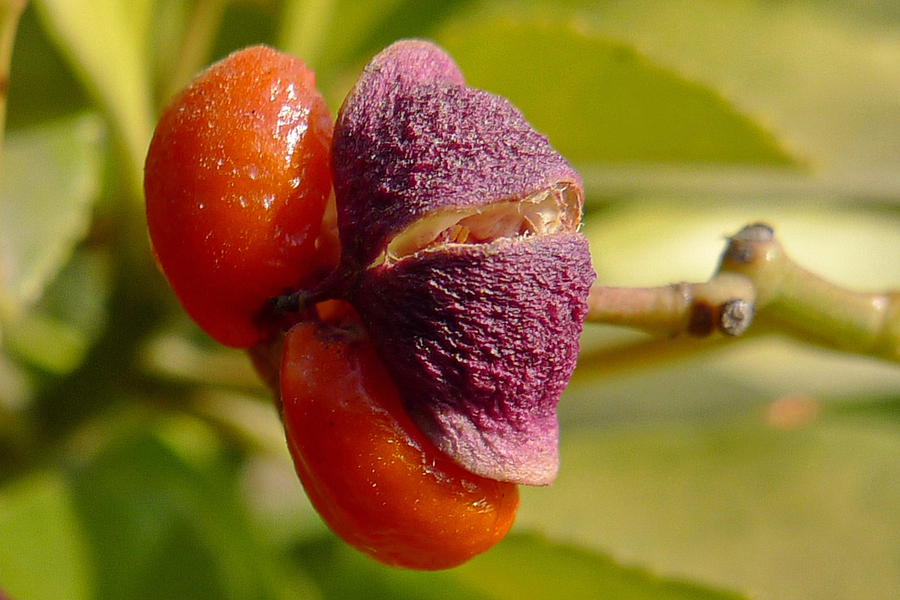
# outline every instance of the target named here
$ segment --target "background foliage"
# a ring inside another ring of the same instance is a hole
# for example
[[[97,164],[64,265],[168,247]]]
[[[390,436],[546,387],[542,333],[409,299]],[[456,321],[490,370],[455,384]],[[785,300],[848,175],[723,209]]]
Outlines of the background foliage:
[[[592,1],[482,0],[32,0],[23,14],[14,45],[0,189],[0,587],[15,600],[69,599],[518,598],[897,598],[900,590],[900,368],[875,361],[825,352],[782,338],[700,344],[609,360],[605,350],[640,336],[595,325],[587,328],[579,370],[560,406],[563,468],[557,485],[524,491],[515,532],[493,551],[452,572],[423,574],[383,569],[335,540],[310,508],[294,475],[275,412],[243,355],[211,344],[181,313],[151,259],[142,220],[141,170],[155,116],[168,98],[204,65],[246,44],[266,41],[311,63],[333,110],[370,56],[398,37],[434,38],[455,56],[471,84],[509,96],[582,172],[588,192],[587,226],[600,282],[612,285],[655,285],[709,277],[727,236],[752,219],[770,221],[797,262],[842,284],[863,288],[900,287],[900,5],[892,0],[691,0]]]

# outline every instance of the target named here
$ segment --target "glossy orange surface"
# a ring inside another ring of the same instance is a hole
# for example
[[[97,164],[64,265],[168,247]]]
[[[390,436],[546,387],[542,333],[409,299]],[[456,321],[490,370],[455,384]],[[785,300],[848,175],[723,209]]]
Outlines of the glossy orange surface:
[[[281,378],[284,426],[296,469],[312,503],[331,528],[348,543],[384,564],[426,570],[454,567],[495,545],[512,526],[519,503],[516,485],[483,478],[467,472],[437,450],[413,424],[401,406],[397,390],[367,338],[351,330],[306,322],[294,326],[286,336]]]
[[[261,45],[238,51],[210,67],[176,97],[161,116],[149,149],[145,169],[145,191],[148,226],[156,257],[185,310],[211,336],[227,346],[248,347],[267,336],[276,325],[268,323],[264,309],[268,299],[307,286],[320,275],[320,265],[312,258],[331,186],[329,155],[333,124],[322,97],[316,89],[314,73],[299,60]]]

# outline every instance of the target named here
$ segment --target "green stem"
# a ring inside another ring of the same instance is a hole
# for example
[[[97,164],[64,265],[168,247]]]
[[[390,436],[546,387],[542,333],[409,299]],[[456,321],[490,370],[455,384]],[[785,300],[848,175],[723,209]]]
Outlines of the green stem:
[[[799,266],[789,258],[769,227],[761,223],[745,227],[732,238],[722,258],[718,272],[709,282],[650,288],[611,288],[596,286],[590,291],[588,321],[636,328],[657,335],[672,337],[684,334],[695,337],[703,337],[718,332],[734,336],[741,335],[756,318],[750,334],[762,333],[767,328],[830,348],[900,362],[900,291],[866,293],[847,290],[823,279]],[[689,352],[699,351],[701,347],[692,342],[679,344]],[[611,359],[607,356],[585,357],[590,364]],[[648,346],[638,349],[653,356],[661,353]]]
[[[794,336],[825,346],[844,351],[875,356],[900,363],[900,291],[869,293],[848,290],[829,282],[797,265],[787,255],[770,228],[760,223],[746,227],[733,237],[723,257],[719,272],[740,274],[751,279],[755,284],[758,294],[757,311],[769,321],[779,325]]]
[[[644,288],[629,288],[593,286],[588,297],[589,321],[630,327],[656,335],[672,337],[685,333],[697,337],[704,337],[718,331],[730,335],[737,335],[743,332],[752,317],[751,307],[756,296],[752,282],[742,275],[722,273],[706,283],[680,283],[662,287]]]

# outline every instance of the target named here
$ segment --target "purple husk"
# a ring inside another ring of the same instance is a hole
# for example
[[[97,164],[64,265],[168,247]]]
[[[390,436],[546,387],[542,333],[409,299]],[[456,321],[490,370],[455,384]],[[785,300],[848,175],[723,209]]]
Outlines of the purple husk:
[[[560,182],[580,186],[580,177],[567,161],[551,147],[546,137],[535,131],[519,111],[507,99],[463,85],[461,77],[453,78],[448,65],[453,63],[440,48],[420,41],[405,41],[390,46],[367,67],[339,113],[334,134],[332,165],[336,197],[342,199],[338,207],[341,238],[346,261],[365,268],[379,255],[394,235],[429,213],[442,209],[484,206],[505,199],[520,199]],[[425,61],[423,53],[433,58]]]
[[[574,369],[589,288],[594,278],[586,239],[576,232],[504,238],[482,244],[445,244],[419,251],[396,262],[379,260],[391,240],[408,226],[438,211],[469,209],[518,200],[560,184],[580,190],[581,182],[576,172],[506,99],[464,85],[458,69],[443,51],[425,41],[401,41],[382,52],[367,67],[339,113],[331,154],[342,249],[342,271],[357,274],[349,294],[399,389],[408,413],[433,442],[462,466],[484,477],[535,485],[551,484],[558,470],[558,427],[555,407]]]
[[[422,252],[392,264],[369,269],[363,276],[355,302],[377,347],[399,385],[406,408],[416,422],[436,445],[467,469],[485,477],[541,486],[554,480],[558,466],[556,404],[575,367],[580,332],[587,309],[585,298],[594,278],[586,238],[576,233],[522,238],[504,238],[486,245],[452,245],[439,250]]]

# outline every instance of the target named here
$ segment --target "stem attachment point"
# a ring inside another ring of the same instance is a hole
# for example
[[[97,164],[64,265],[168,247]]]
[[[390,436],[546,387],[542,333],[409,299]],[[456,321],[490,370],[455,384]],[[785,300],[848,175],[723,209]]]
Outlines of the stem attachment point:
[[[719,323],[721,331],[727,335],[732,336],[738,336],[745,332],[753,320],[754,310],[753,304],[743,299],[733,299],[726,302],[721,306],[721,310],[719,318]]]

